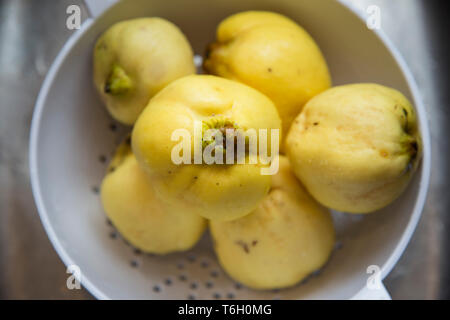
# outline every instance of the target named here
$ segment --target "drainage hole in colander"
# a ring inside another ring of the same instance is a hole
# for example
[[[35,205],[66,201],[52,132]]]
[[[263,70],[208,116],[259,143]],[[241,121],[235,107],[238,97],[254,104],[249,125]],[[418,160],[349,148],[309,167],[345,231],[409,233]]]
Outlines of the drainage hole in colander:
[[[236,296],[232,293],[228,293],[227,296],[228,299],[234,299],[235,297]]]
[[[168,286],[172,285],[172,280],[170,278],[166,278],[168,279],[165,279],[164,283],[166,283],[164,284]]]
[[[187,298],[190,300],[195,300],[196,298],[193,294],[189,294]]]
[[[140,252],[142,251],[136,248],[134,248],[133,251],[134,254],[137,255],[141,255],[142,252]]]
[[[95,186],[92,187],[92,192],[95,194],[99,194],[99,187]]]
[[[131,259],[130,264],[133,268],[137,268],[139,264],[138,263],[136,260],[132,260]]]
[[[107,225],[112,227],[113,225],[111,221],[111,219],[110,221],[107,217],[106,222]]]
[[[109,129],[113,132],[117,131],[117,125],[115,123],[111,123],[109,126]]]
[[[189,255],[187,258],[188,261],[192,263],[196,261],[196,257],[193,255]]]
[[[198,288],[196,287],[198,287],[196,283],[191,283],[190,286],[190,288],[194,290]]]
[[[239,290],[242,289],[242,285],[238,283],[235,284],[235,289]]]
[[[118,236],[116,231],[111,231],[109,235],[111,239],[116,239],[117,237]]]
[[[209,264],[207,261],[202,261],[201,263],[201,267],[204,268],[208,268]]]
[[[103,154],[99,155],[98,159],[100,163],[104,163],[102,164],[106,163],[107,159],[108,158],[104,155]]]
[[[181,281],[186,281],[187,280],[187,276],[185,275],[181,275],[177,278]]]
[[[219,272],[217,271],[213,271],[210,273],[211,277],[216,278],[219,276]]]
[[[221,295],[218,293],[214,293],[213,296],[214,299],[221,299]]]
[[[184,269],[184,264],[182,263],[178,263],[177,265],[177,269],[181,270]]]
[[[153,285],[153,292],[158,293],[162,290],[161,289],[159,286],[155,285],[154,287]]]
[[[210,281],[209,281],[205,283],[206,288],[210,289],[211,288],[214,286],[214,283]]]

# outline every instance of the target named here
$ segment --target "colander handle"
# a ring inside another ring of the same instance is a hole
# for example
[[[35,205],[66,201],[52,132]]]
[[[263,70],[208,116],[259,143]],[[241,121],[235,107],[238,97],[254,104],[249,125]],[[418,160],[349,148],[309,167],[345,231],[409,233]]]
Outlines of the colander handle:
[[[111,6],[119,0],[84,0],[89,12],[92,18],[93,17],[94,18],[98,16]]]
[[[390,295],[385,287],[381,282],[379,286],[379,287],[375,289],[374,288],[370,288],[367,286],[360,290],[356,295],[351,298],[351,300],[392,300],[391,296]]]

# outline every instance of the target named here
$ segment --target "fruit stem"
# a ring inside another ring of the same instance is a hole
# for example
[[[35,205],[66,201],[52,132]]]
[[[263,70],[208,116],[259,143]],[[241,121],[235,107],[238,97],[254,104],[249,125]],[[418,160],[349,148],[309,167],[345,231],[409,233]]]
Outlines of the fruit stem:
[[[202,148],[205,149],[209,145],[213,143],[217,145],[222,145],[225,152],[226,152],[226,143],[227,135],[226,136],[227,130],[233,129],[233,131],[239,129],[238,125],[232,121],[228,119],[222,118],[212,118],[202,122]],[[215,141],[215,136],[210,134],[209,130],[218,130],[221,132],[223,140],[221,141]],[[233,132],[233,139],[235,139],[235,132]]]
[[[126,93],[132,89],[133,85],[132,81],[121,67],[116,64],[113,64],[112,71],[105,84],[104,91],[105,93],[113,95],[122,95]]]

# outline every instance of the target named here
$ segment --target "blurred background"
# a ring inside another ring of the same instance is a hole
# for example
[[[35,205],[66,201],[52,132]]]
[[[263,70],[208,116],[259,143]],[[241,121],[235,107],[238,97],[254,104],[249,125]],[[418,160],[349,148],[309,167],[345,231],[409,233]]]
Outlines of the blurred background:
[[[69,274],[48,240],[35,207],[29,179],[28,156],[29,133],[34,104],[42,82],[52,62],[67,39],[76,31],[66,29],[67,7],[72,4],[79,5],[82,10],[82,22],[89,16],[82,0],[0,0],[0,299],[94,299],[86,290],[68,290],[65,283]],[[450,54],[448,38],[449,28],[447,12],[443,6],[446,1],[434,0],[348,0],[365,12],[369,5],[378,5],[381,10],[381,27],[399,50],[407,62],[420,88],[427,110],[431,129],[433,154],[431,186],[423,215],[409,246],[394,269],[385,280],[385,284],[393,299],[450,299],[450,233],[446,232],[450,225],[449,169],[450,157],[450,128],[448,124],[450,120],[449,59]]]

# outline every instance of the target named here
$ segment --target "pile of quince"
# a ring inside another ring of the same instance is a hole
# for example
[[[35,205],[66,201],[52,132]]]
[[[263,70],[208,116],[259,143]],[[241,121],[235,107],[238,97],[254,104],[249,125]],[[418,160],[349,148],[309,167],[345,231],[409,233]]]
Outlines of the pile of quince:
[[[409,101],[399,91],[376,84],[350,84],[331,88],[330,74],[324,57],[312,37],[294,21],[276,13],[249,11],[229,16],[218,25],[216,41],[207,47],[203,62],[204,75],[196,75],[192,49],[186,38],[174,24],[161,18],[142,18],[116,23],[100,37],[95,45],[93,67],[95,85],[112,117],[125,124],[134,126],[131,135],[117,149],[101,187],[101,198],[106,213],[114,225],[129,242],[143,251],[159,254],[188,250],[196,244],[208,225],[220,264],[233,279],[251,288],[270,289],[292,286],[325,264],[334,246],[335,236],[332,218],[328,208],[350,213],[370,213],[384,207],[396,199],[407,186],[419,162],[421,147],[415,112]],[[259,135],[243,137],[243,153],[237,153],[227,136],[207,135],[212,131],[233,136],[233,143],[243,131],[276,131],[280,133],[265,140]],[[218,161],[206,163],[193,158],[207,150]],[[275,164],[276,174],[263,174],[263,169]],[[270,161],[260,153],[265,142]]]

